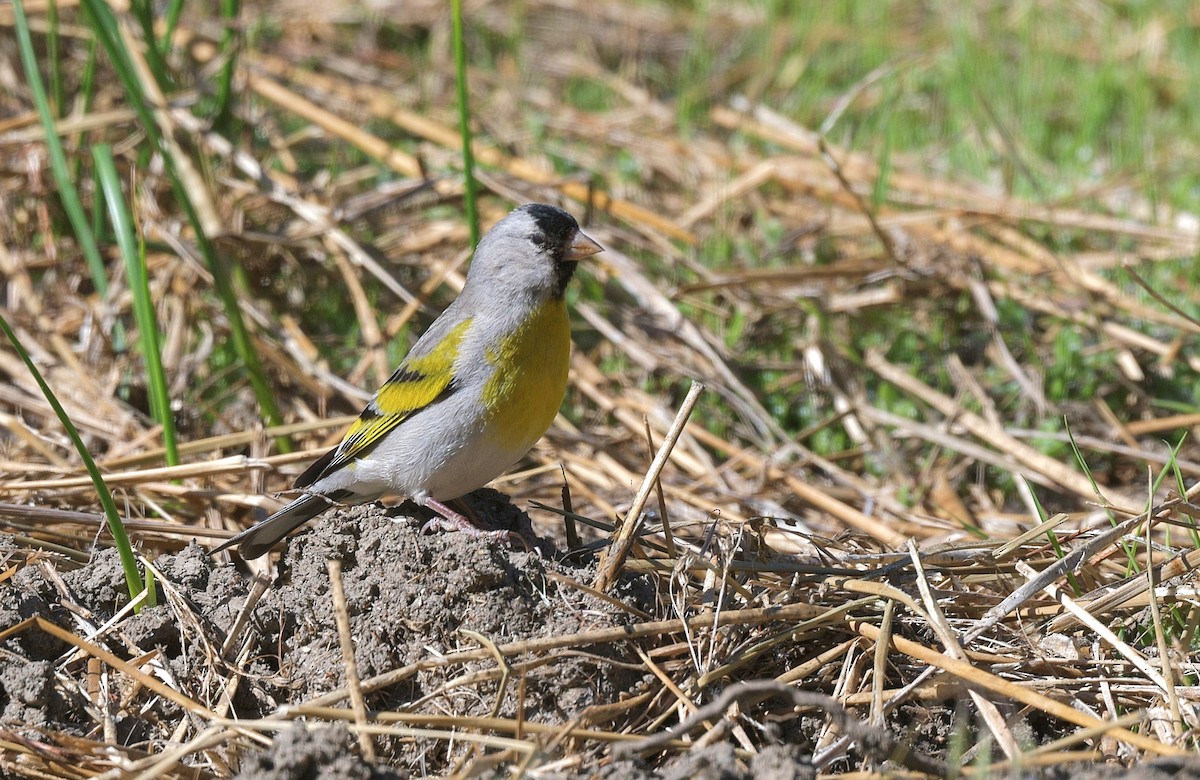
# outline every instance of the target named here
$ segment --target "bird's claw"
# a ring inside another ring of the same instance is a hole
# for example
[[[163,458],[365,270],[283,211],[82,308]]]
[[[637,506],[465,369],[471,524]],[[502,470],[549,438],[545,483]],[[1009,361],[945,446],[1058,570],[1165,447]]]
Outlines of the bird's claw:
[[[506,541],[511,543],[518,540],[527,551],[531,548],[529,543],[516,532],[505,530],[487,530],[479,528],[462,518],[447,518],[439,515],[432,518],[423,524],[421,528],[421,534],[427,534],[439,531],[446,532],[461,532],[474,537],[481,537],[496,541]]]

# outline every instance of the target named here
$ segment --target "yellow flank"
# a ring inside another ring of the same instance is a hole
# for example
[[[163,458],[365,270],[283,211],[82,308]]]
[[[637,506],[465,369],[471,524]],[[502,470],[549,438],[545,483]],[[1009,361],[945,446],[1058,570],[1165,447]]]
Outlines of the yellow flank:
[[[482,398],[489,415],[487,434],[497,446],[523,452],[539,439],[552,422],[562,402],[567,382],[570,348],[569,322],[565,300],[553,298],[540,305],[518,330],[487,351],[487,358],[497,369],[485,385]]]

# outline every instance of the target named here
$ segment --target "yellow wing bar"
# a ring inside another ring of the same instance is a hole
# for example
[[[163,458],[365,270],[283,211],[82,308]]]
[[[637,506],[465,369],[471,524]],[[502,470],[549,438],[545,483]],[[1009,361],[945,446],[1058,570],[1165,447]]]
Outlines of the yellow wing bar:
[[[317,461],[296,480],[295,488],[305,487],[363,457],[389,432],[417,412],[449,396],[456,389],[454,366],[462,340],[471,322],[469,317],[456,325],[429,353],[418,358],[404,361],[384,384],[348,430],[339,445]]]

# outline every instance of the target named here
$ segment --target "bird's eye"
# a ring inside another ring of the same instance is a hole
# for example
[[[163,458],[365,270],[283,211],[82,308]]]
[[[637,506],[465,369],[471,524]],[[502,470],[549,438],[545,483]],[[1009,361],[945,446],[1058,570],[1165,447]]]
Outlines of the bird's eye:
[[[540,233],[533,233],[528,236],[528,239],[533,243],[540,247],[544,247],[547,242],[545,235]]]

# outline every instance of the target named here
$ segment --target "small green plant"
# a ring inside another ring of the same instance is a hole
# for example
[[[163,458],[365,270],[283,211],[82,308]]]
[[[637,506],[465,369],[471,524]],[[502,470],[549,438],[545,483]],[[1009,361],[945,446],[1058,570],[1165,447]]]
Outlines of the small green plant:
[[[5,318],[0,315],[0,328],[37,383],[47,401],[62,424],[84,463],[95,487],[121,560],[130,598],[134,599],[144,591],[149,590],[142,606],[152,606],[157,602],[152,580],[143,581],[139,571],[138,564],[120,515],[112,496],[95,462],[88,451],[78,431]]]

